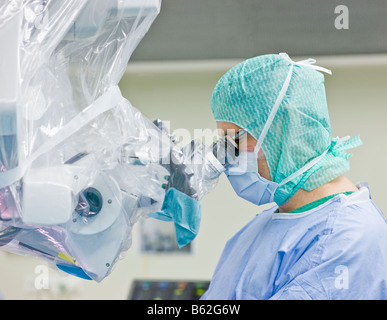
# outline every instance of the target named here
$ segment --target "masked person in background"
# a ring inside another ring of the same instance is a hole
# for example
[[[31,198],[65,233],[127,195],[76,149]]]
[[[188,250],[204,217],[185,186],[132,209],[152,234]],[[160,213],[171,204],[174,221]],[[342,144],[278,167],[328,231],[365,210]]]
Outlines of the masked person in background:
[[[349,168],[349,154],[344,151],[362,144],[359,137],[332,138],[325,92],[323,72],[331,73],[327,69],[314,65],[315,59],[293,62],[286,53],[276,55],[265,55],[246,60],[229,70],[218,82],[213,92],[211,107],[218,126],[225,134],[231,130],[248,135],[244,144],[239,146],[239,162],[225,172],[236,193],[241,197],[257,205],[275,202],[276,206],[266,210],[256,216],[228,242],[217,265],[210,287],[201,299],[387,299],[387,225],[383,215],[371,199],[367,184],[356,185],[343,175]]]

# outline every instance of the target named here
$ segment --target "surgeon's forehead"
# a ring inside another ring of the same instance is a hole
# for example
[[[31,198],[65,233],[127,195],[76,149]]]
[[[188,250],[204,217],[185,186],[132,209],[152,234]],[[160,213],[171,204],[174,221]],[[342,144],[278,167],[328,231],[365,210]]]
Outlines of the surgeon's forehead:
[[[218,134],[222,136],[228,135],[233,137],[234,136],[235,136],[237,132],[241,130],[242,128],[232,123],[227,122],[217,121],[217,124]]]

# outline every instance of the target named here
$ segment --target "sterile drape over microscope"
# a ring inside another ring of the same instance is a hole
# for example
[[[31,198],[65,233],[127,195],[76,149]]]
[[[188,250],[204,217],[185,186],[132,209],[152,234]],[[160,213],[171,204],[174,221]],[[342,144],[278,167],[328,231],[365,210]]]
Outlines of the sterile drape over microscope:
[[[130,56],[159,13],[161,0],[15,0],[1,2],[0,7],[1,74],[0,82],[0,249],[20,254],[46,258],[59,269],[83,278],[101,281],[109,274],[114,263],[131,246],[131,228],[138,219],[147,215],[175,223],[179,245],[183,246],[195,237],[200,220],[200,198],[215,186],[217,177],[225,169],[216,158],[224,155],[225,149],[214,145],[212,149],[194,141],[183,150],[179,149],[162,126],[155,124],[123,98],[117,85],[126,69]],[[195,163],[191,160],[199,155],[202,160]]]

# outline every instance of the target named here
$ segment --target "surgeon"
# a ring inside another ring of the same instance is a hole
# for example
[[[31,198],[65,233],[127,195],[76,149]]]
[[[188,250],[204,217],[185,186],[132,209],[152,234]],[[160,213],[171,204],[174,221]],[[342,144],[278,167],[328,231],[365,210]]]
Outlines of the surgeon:
[[[332,138],[324,85],[324,74],[331,71],[315,65],[315,60],[311,59],[295,62],[284,53],[251,58],[235,66],[220,79],[213,92],[211,106],[218,128],[226,135],[232,132],[239,147],[238,164],[228,168],[225,172],[235,192],[244,199],[258,206],[273,202],[274,206],[258,214],[243,228],[227,242],[208,289],[201,299],[387,299],[387,227],[385,218],[372,200],[367,184],[356,185],[344,175],[349,169],[348,159],[351,155],[345,151],[361,144],[360,137]]]

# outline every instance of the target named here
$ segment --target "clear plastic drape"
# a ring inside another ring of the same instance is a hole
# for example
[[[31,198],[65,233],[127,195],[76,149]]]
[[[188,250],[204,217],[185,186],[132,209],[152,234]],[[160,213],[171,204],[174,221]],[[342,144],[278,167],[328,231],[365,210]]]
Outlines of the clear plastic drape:
[[[217,177],[224,169],[215,156],[221,148],[219,144],[210,148],[196,141],[181,150],[176,146],[168,133],[148,119],[126,99],[121,94],[118,85],[132,53],[159,13],[161,4],[159,0],[12,0],[0,2],[0,40],[2,48],[0,55],[0,158],[0,248],[14,253],[46,259],[56,268],[80,277],[100,281],[110,273],[114,264],[130,246],[132,225],[140,218],[161,210],[167,189],[173,187],[197,202],[215,186]]]

